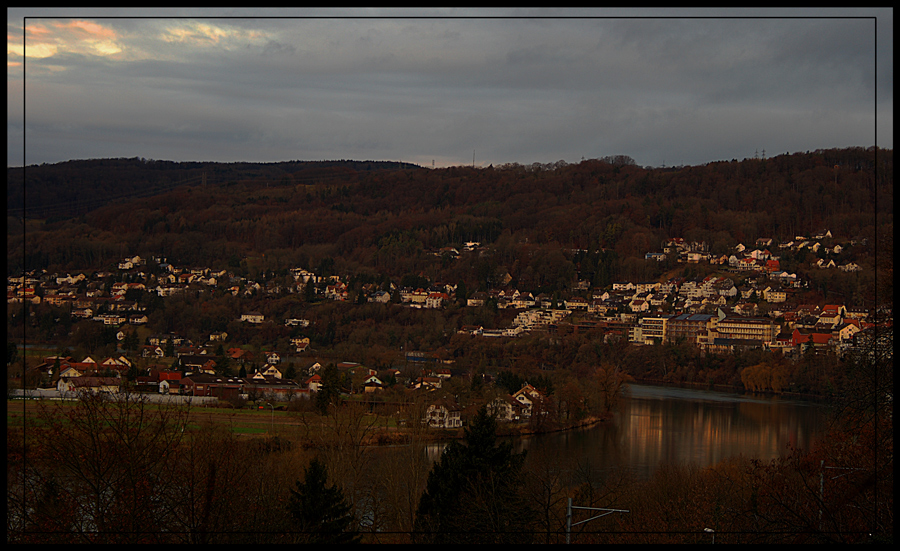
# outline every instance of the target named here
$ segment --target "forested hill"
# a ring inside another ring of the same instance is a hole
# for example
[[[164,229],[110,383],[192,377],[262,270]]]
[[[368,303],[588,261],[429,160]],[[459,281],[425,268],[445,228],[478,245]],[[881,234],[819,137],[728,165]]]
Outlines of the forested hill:
[[[701,166],[647,169],[615,158],[567,163],[431,169],[395,163],[364,162],[243,164],[190,163],[132,160],[83,161],[28,168],[28,206],[44,205],[47,219],[29,222],[27,258],[16,211],[10,211],[8,239],[10,274],[25,267],[55,269],[104,269],[126,255],[160,255],[179,265],[235,266],[247,258],[266,258],[262,268],[283,269],[285,265],[315,266],[326,258],[338,269],[399,275],[420,273],[456,280],[467,276],[430,253],[476,240],[492,247],[491,266],[468,266],[478,272],[504,267],[514,278],[553,278],[539,263],[560,266],[560,251],[584,250],[616,255],[624,275],[642,276],[644,253],[660,250],[663,241],[675,237],[707,243],[712,254],[728,254],[737,243],[751,244],[761,236],[783,241],[825,229],[843,239],[874,237],[877,223],[892,225],[892,150],[847,148],[714,163]],[[17,170],[10,170],[9,205],[21,206],[21,187],[16,191]],[[85,214],[84,209],[67,209],[66,201],[88,206],[99,200],[119,199]]]
[[[174,162],[139,158],[77,160],[53,164],[32,165],[25,168],[8,168],[7,193],[7,207],[9,215],[21,217],[23,210],[28,218],[67,217],[80,215],[113,202],[161,194],[181,187],[206,183],[210,185],[247,181],[281,184],[291,182],[349,179],[358,173],[416,168],[413,164],[381,161],[294,161],[271,163]],[[28,181],[27,189],[22,180],[26,173]]]

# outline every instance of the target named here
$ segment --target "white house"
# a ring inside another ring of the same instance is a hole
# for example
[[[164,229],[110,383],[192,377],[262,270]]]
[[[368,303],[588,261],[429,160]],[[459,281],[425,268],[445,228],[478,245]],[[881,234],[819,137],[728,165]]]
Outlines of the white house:
[[[423,422],[434,428],[457,428],[462,427],[461,412],[461,408],[456,404],[448,400],[439,400],[427,408]]]
[[[84,392],[89,393],[107,393],[116,394],[120,392],[122,380],[116,377],[61,377],[57,384],[57,390],[64,394],[71,392],[80,393]]]
[[[519,418],[518,412],[521,407],[521,404],[508,395],[503,396],[499,396],[487,404],[487,410],[490,415],[494,416],[497,421],[517,421]]]
[[[258,324],[264,322],[264,315],[258,312],[250,312],[242,315],[240,319],[241,322],[246,322]]]

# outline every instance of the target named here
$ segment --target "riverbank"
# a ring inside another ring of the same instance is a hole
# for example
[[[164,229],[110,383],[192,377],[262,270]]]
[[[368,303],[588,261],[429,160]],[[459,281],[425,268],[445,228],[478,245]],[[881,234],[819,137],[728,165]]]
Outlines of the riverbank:
[[[396,445],[408,443],[411,436],[426,442],[436,442],[454,440],[460,440],[465,438],[465,429],[437,429],[433,428],[418,432],[403,428],[386,428],[377,431],[363,440],[363,445]],[[570,425],[552,428],[536,429],[524,423],[518,423],[498,422],[496,433],[497,437],[517,437],[557,433],[594,427],[610,420],[613,416],[610,414],[605,416],[591,416]]]
[[[664,387],[715,391],[742,395],[746,394],[758,396],[779,397],[788,397],[818,402],[827,402],[831,397],[819,395],[786,391],[776,392],[771,391],[757,392],[748,391],[742,387],[732,385],[690,382],[685,381],[679,382],[673,382],[660,379],[637,378],[633,378],[632,383]]]
[[[192,408],[190,415],[193,423],[226,426],[241,437],[262,438],[278,436],[291,438],[292,427],[303,427],[307,428],[323,421],[317,414],[251,409],[226,409],[201,406]],[[407,444],[412,439],[427,442],[436,442],[465,439],[465,428],[453,429],[423,428],[410,429],[405,427],[383,426],[373,428],[361,443],[366,446],[395,445]],[[76,400],[61,398],[55,390],[28,396],[27,400],[20,396],[7,402],[7,426],[21,426],[27,417],[34,418],[47,406],[58,408],[60,412],[75,405]],[[528,423],[518,423],[498,422],[497,437],[516,437],[556,433],[593,427],[611,419],[612,415],[588,417],[577,422],[558,427],[536,429]],[[176,400],[164,399],[154,395],[152,402],[161,407],[183,405]],[[299,416],[308,417],[304,422]]]
[[[528,426],[505,426],[499,423],[497,433],[498,436],[523,436],[539,434],[547,434],[563,432],[579,429],[590,428],[603,423],[611,419],[613,414],[608,414],[604,416],[589,416],[570,425],[549,429],[544,429],[536,430]]]

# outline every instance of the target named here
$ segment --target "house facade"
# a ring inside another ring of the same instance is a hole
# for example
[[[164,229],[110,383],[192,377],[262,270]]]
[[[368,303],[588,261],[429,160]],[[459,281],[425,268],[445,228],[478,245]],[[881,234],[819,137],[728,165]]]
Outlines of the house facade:
[[[64,395],[70,393],[88,393],[95,394],[100,393],[117,394],[121,392],[122,384],[122,379],[115,377],[61,377],[57,383],[57,390]]]
[[[257,324],[263,323],[264,319],[264,315],[258,312],[250,312],[242,315],[240,321],[243,322],[247,322]]]
[[[521,408],[521,404],[509,395],[505,395],[497,397],[486,405],[488,414],[494,416],[497,421],[504,422],[511,422],[518,421],[520,417],[519,412]]]
[[[458,428],[462,427],[461,408],[456,404],[448,400],[441,400],[428,406],[423,422],[428,424],[429,427],[438,428]]]
[[[213,396],[222,399],[234,399],[239,397],[243,390],[243,380],[238,378],[229,377],[205,374],[196,374],[184,378],[179,381],[182,394],[194,396]]]

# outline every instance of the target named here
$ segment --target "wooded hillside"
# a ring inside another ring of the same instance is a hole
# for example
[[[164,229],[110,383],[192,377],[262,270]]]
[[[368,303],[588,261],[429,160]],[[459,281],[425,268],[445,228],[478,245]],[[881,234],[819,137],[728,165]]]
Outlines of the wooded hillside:
[[[765,237],[788,239],[825,229],[844,239],[874,237],[876,209],[881,224],[892,224],[892,150],[849,148],[782,155],[766,159],[715,162],[702,166],[647,169],[614,159],[479,168],[459,167],[433,170],[406,164],[350,161],[268,163],[177,163],[131,159],[82,161],[27,167],[23,187],[21,168],[8,170],[8,263],[10,275],[26,269],[101,269],[125,255],[160,255],[179,265],[235,267],[252,258],[260,270],[279,270],[289,264],[314,267],[332,258],[335,271],[382,273],[397,277],[409,273],[422,273],[434,280],[468,280],[474,286],[502,272],[545,288],[577,269],[599,278],[595,284],[621,277],[652,277],[642,257],[673,237],[706,242],[713,254],[727,254],[734,245]],[[492,253],[463,266],[430,253],[445,247],[460,248],[467,240],[493,246]],[[573,260],[571,250],[583,250],[590,258]],[[23,200],[29,216],[26,233],[21,217]]]

